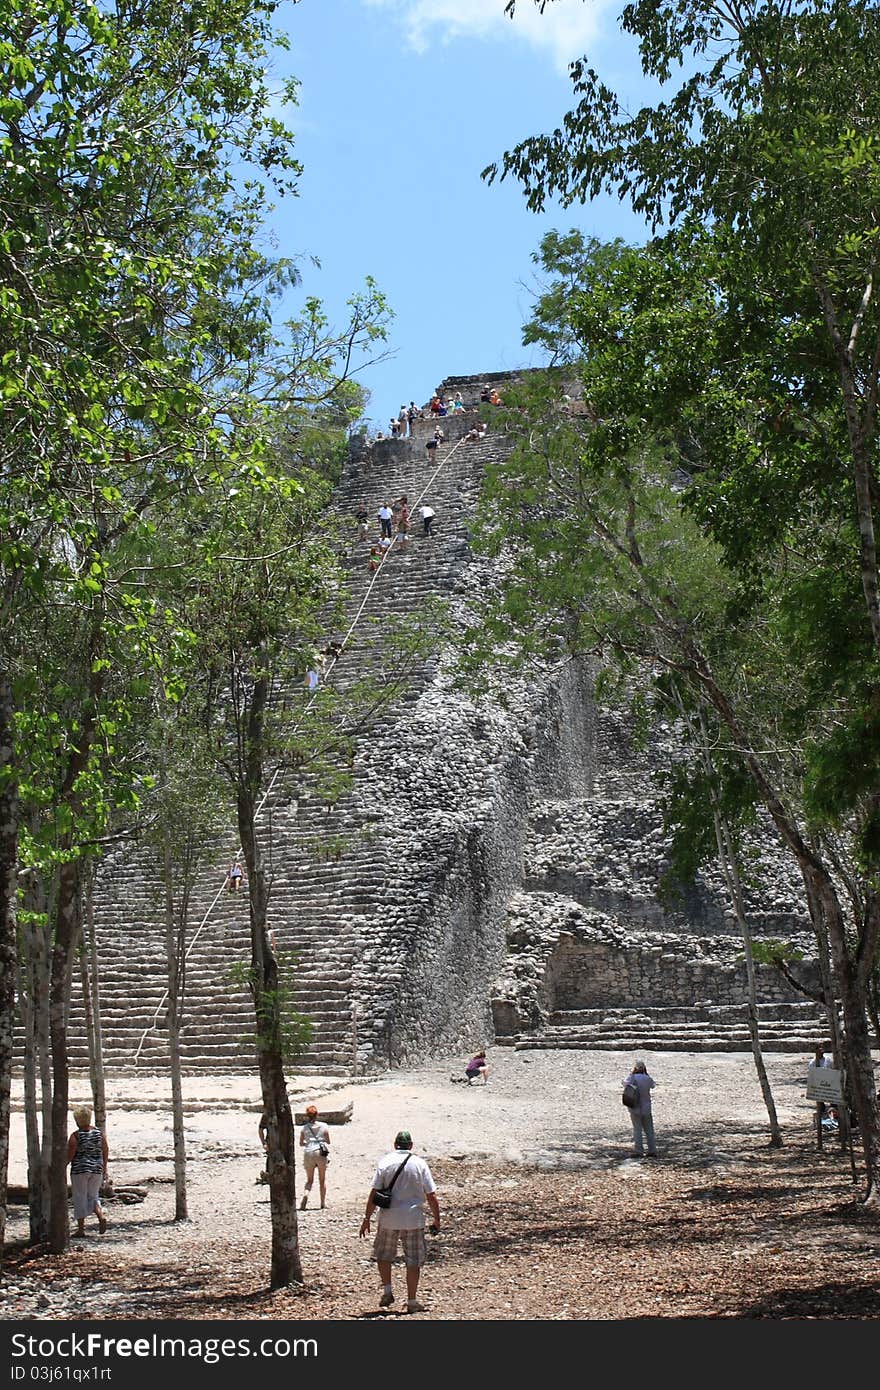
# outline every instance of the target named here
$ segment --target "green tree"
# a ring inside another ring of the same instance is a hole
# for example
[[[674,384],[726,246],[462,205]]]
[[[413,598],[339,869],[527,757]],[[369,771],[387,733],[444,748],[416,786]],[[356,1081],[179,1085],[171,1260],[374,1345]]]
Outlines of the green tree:
[[[186,969],[190,938],[190,905],[199,874],[214,857],[217,838],[228,822],[229,808],[224,786],[217,774],[204,729],[186,699],[185,677],[190,673],[180,661],[175,663],[179,678],[171,701],[159,690],[155,722],[148,740],[156,772],[140,795],[138,811],[138,840],[153,850],[156,867],[155,881],[164,916],[167,989],[158,1009],[164,1009],[164,1026],[167,1030],[171,1087],[175,1190],[175,1221],[188,1219],[186,1155],[183,1098],[181,1040],[186,994]],[[194,651],[194,644],[189,644],[188,655]]]
[[[285,1082],[285,1064],[290,1061],[287,1005],[296,958],[280,960],[271,938],[271,878],[260,811],[279,774],[288,793],[292,785],[332,802],[350,783],[354,736],[398,697],[435,634],[427,629],[404,634],[397,649],[392,634],[384,634],[380,677],[363,676],[342,688],[323,687],[309,700],[302,679],[330,632],[339,627],[343,602],[335,525],[327,513],[330,485],[322,473],[299,467],[294,475],[264,475],[239,494],[233,507],[201,539],[201,577],[187,603],[187,620],[197,638],[204,723],[211,733],[216,761],[229,782],[245,864],[251,932],[251,960],[246,979],[254,1001],[256,1049],[267,1134],[267,1166],[272,1228],[271,1287],[302,1281],[296,1210],[294,1128]]]
[[[880,918],[877,890],[880,802],[877,723],[880,616],[877,557],[877,416],[880,387],[880,317],[875,292],[878,257],[878,153],[880,10],[874,0],[760,0],[742,5],[635,0],[621,14],[621,28],[635,40],[643,72],[664,84],[664,98],[632,115],[584,59],[571,69],[577,104],[554,133],[530,138],[505,155],[501,172],[519,177],[534,209],[555,193],[568,205],[612,189],[665,233],[648,254],[631,256],[635,285],[618,280],[602,303],[579,305],[580,331],[592,361],[605,360],[605,390],[593,379],[586,396],[601,422],[594,444],[607,450],[611,425],[624,436],[652,428],[687,476],[685,506],[737,582],[730,612],[742,641],[752,624],[751,659],[789,708],[788,740],[803,756],[794,813],[752,748],[742,754],[756,787],[801,868],[812,909],[828,932],[844,1014],[853,1093],[868,1161],[868,1199],[877,1200],[877,1114],[865,1016],[876,974]],[[742,714],[718,690],[713,707],[729,729]],[[838,868],[854,885],[848,919],[833,883]],[[772,662],[762,655],[756,634],[769,632]],[[761,708],[764,693],[753,680],[748,698]],[[616,404],[609,368],[620,371]]]
[[[265,340],[269,324],[262,259],[253,248],[269,181],[288,186],[298,173],[287,131],[271,114],[265,70],[275,3],[153,0],[72,6],[57,0],[29,0],[0,14],[0,140],[3,196],[0,200],[0,408],[4,440],[3,495],[0,504],[0,601],[5,637],[0,661],[2,874],[0,878],[0,994],[9,997],[15,896],[12,862],[21,823],[22,719],[33,736],[44,711],[42,770],[59,750],[57,772],[30,793],[45,805],[45,787],[56,787],[52,981],[53,1131],[51,1243],[59,1251],[67,1242],[65,1137],[67,1128],[66,1003],[77,936],[81,844],[98,836],[110,802],[100,787],[121,713],[109,673],[123,649],[135,672],[144,665],[150,624],[160,619],[132,568],[165,511],[201,477],[208,479],[227,450],[229,367]],[[35,636],[56,613],[66,622],[77,660],[48,687],[29,661]],[[12,1015],[4,1009],[0,1048],[0,1171],[6,1172]],[[242,186],[236,171],[243,160],[260,169],[259,179]]]
[[[781,506],[747,518],[763,528],[759,557],[744,518],[725,505],[723,479],[758,468],[763,457],[763,379],[730,361],[726,321],[727,301],[719,292],[705,239],[669,238],[642,251],[624,249],[590,280],[589,292],[565,300],[582,356],[575,371],[582,397],[577,411],[559,393],[568,373],[552,373],[510,402],[518,408],[504,421],[517,442],[509,459],[489,471],[484,523],[489,548],[512,551],[508,576],[476,646],[501,649],[515,635],[511,656],[553,658],[555,642],[580,653],[604,652],[626,668],[638,659],[650,671],[666,672],[712,720],[711,741],[724,763],[740,764],[802,872],[809,900],[829,934],[845,1018],[849,1074],[866,1152],[871,1201],[876,1185],[876,1115],[865,1003],[878,942],[872,867],[865,859],[873,810],[871,796],[833,817],[823,810],[816,788],[833,749],[860,709],[864,642],[849,665],[817,659],[817,649],[853,630],[863,609],[858,581],[845,588],[846,605],[830,605],[818,630],[815,599],[849,522],[845,484],[824,482],[825,515],[802,495],[803,518],[780,517]],[[849,888],[846,900],[837,893],[840,870]]]

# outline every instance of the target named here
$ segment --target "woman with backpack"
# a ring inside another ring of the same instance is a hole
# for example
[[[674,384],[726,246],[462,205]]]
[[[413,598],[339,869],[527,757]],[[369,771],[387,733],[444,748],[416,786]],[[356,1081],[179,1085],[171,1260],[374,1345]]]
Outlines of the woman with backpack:
[[[644,1140],[647,1140],[647,1156],[651,1158],[657,1157],[652,1115],[651,1092],[655,1085],[653,1078],[648,1074],[645,1062],[640,1060],[634,1063],[632,1071],[624,1080],[624,1104],[628,1107],[633,1130],[633,1140],[634,1144],[633,1157],[644,1157]]]

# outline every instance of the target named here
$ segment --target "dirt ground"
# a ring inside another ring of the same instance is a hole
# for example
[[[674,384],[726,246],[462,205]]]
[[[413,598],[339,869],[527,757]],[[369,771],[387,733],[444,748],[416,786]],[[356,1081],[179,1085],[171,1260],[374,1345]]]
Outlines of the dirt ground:
[[[444,1228],[433,1238],[420,1290],[430,1320],[615,1319],[623,1317],[744,1319],[875,1318],[880,1314],[880,1218],[861,1210],[848,1159],[835,1142],[817,1154],[805,1094],[807,1057],[770,1056],[768,1064],[786,1143],[781,1152],[768,1149],[766,1120],[750,1056],[741,1054],[645,1054],[654,1079],[658,1161],[632,1159],[629,1118],[620,1101],[620,1084],[634,1057],[610,1052],[517,1052],[496,1047],[488,1087],[452,1083],[464,1065],[461,1056],[358,1084],[291,1078],[290,1095],[299,1110],[312,1098],[323,1111],[354,1101],[352,1122],[333,1127],[327,1209],[319,1210],[315,1194],[299,1221],[305,1288],[269,1293],[269,1190],[259,1183],[258,1084],[250,1078],[189,1078],[186,1089],[190,1221],[174,1224],[168,1084],[159,1076],[118,1079],[110,1091],[110,1170],[115,1183],[148,1188],[141,1204],[108,1203],[109,1231],[101,1238],[95,1228],[58,1260],[16,1245],[27,1233],[27,1212],[13,1207],[7,1231],[12,1250],[0,1289],[0,1317],[7,1319],[395,1319],[404,1315],[403,1271],[395,1272],[397,1303],[379,1312],[377,1275],[358,1230],[376,1158],[391,1147],[396,1130],[408,1127],[437,1180]],[[23,1116],[13,1115],[11,1182],[25,1182]],[[71,1101],[89,1098],[82,1082],[71,1087]]]

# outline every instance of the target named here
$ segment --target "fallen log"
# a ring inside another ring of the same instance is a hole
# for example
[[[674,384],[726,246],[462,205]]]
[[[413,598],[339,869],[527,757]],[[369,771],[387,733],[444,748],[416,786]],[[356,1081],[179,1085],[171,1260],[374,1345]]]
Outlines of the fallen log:
[[[136,1204],[144,1201],[147,1195],[147,1189],[142,1187],[114,1186],[113,1190],[102,1193],[101,1199],[102,1203],[111,1202],[119,1202],[123,1204]]]
[[[117,1201],[127,1204],[139,1203],[146,1199],[147,1189],[143,1187],[131,1186],[109,1185],[102,1189],[101,1196],[101,1202]],[[10,1184],[7,1189],[7,1203],[11,1206],[28,1206],[28,1186]],[[68,1195],[72,1192],[68,1183]]]

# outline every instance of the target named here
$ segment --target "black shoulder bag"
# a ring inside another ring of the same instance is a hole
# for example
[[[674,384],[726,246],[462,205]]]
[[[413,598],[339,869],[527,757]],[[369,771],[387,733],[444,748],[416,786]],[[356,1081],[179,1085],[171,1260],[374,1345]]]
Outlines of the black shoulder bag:
[[[387,1187],[379,1189],[374,1189],[373,1194],[374,1206],[385,1209],[390,1208],[392,1201],[392,1190],[397,1179],[411,1156],[411,1153],[407,1153],[406,1157],[395,1172],[393,1177]]]

